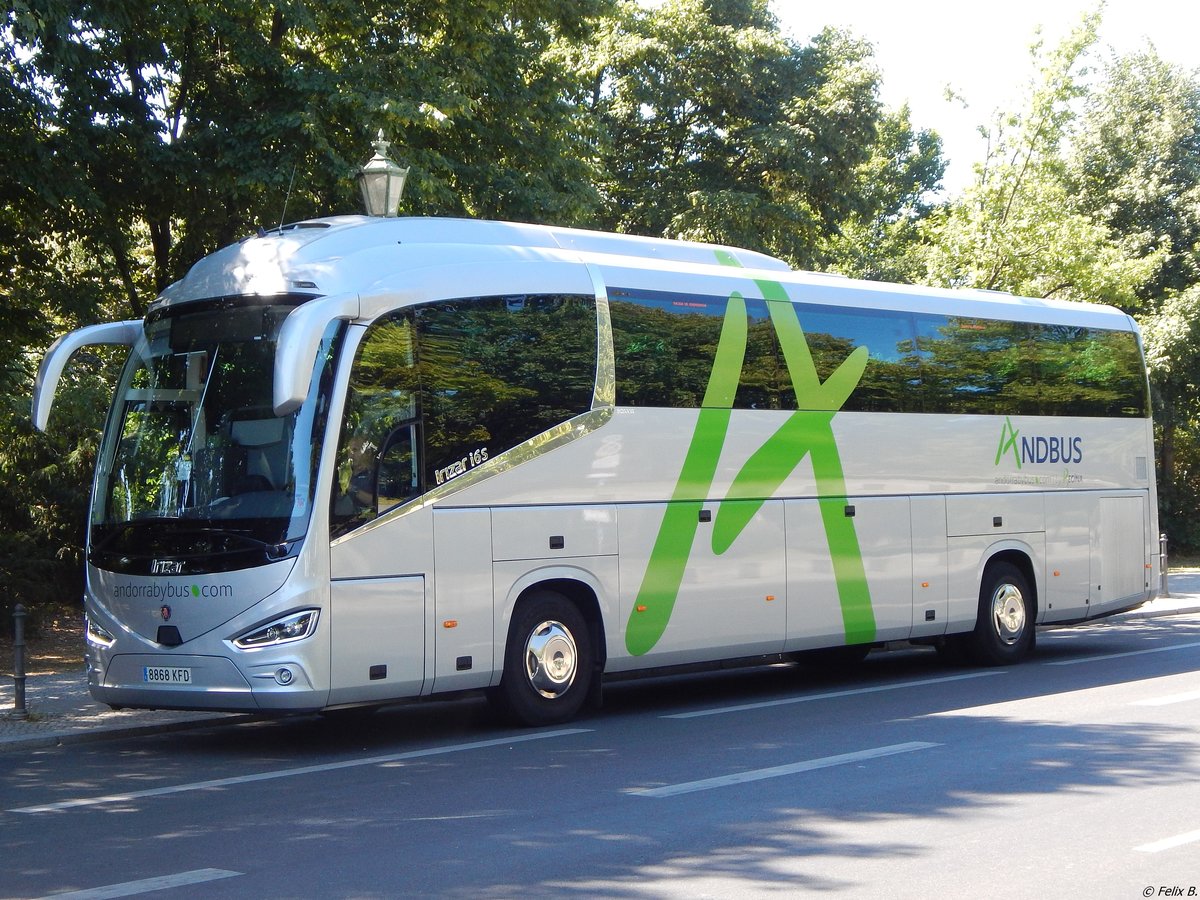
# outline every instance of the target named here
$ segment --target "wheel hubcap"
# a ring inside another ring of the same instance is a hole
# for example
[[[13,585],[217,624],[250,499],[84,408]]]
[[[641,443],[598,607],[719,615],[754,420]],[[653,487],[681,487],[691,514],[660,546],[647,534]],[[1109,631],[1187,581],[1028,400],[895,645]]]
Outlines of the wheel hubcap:
[[[546,621],[534,628],[527,641],[525,649],[525,662],[526,674],[532,687],[542,696],[551,699],[561,695],[569,689],[575,678],[578,662],[577,648],[572,634],[562,623],[555,621]]]
[[[1025,629],[1026,623],[1025,605],[1021,591],[1013,584],[1003,584],[998,587],[993,597],[992,606],[993,621],[997,636],[1006,645],[1011,646],[1019,641]]]

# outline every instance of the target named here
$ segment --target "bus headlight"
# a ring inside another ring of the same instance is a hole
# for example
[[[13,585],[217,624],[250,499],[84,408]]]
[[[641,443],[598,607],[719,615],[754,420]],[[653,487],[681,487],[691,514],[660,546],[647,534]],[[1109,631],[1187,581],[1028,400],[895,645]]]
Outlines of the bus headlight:
[[[288,643],[304,639],[312,635],[315,631],[319,615],[319,610],[306,610],[283,617],[246,633],[234,639],[232,643],[240,649],[254,649]]]
[[[86,625],[86,638],[87,642],[95,646],[103,648],[111,647],[115,642],[115,636],[96,623],[89,617],[85,617]]]

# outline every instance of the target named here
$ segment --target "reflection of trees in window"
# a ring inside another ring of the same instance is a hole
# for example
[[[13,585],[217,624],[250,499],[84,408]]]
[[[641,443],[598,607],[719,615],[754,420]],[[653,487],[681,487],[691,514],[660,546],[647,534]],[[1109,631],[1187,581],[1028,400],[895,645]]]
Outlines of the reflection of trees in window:
[[[778,341],[775,329],[764,308],[760,312],[758,303],[748,302],[747,307],[750,318],[745,359],[740,380],[734,401],[734,408],[763,409],[795,409],[795,392]]]
[[[1035,369],[1028,340],[1030,326],[1020,323],[960,317],[917,316],[918,346],[921,359],[921,376],[926,410],[930,412],[973,414],[1017,414],[1034,413],[1036,405]]]
[[[625,292],[613,291],[609,302],[617,370],[617,405],[629,406],[696,408],[700,406],[706,390],[721,331],[726,301],[715,298],[692,299],[681,295],[667,295],[633,298]]]
[[[1133,333],[974,318],[800,304],[792,304],[791,314],[798,315],[818,377],[826,381],[857,347],[866,346],[870,355],[862,378],[842,408],[847,411],[918,412],[964,414],[1088,416],[1145,416],[1147,408],[1145,378],[1136,338]],[[610,294],[619,405],[694,408],[701,404],[713,365],[727,301],[719,298],[613,289]],[[805,398],[796,398],[764,300],[747,300],[748,328],[746,354],[733,407],[757,409],[804,409]]]
[[[416,312],[419,338],[418,364],[427,456],[424,473],[432,482],[435,472],[485,448],[491,457],[591,408],[596,362],[596,327],[594,301],[587,297],[497,297],[423,306]]]
[[[889,311],[855,310],[799,305],[797,309],[817,374],[821,381],[827,380],[858,346],[867,346],[869,355],[866,367],[858,386],[841,408],[848,411],[920,411],[917,362],[913,352],[913,326],[911,315]]]
[[[614,291],[609,294],[617,372],[617,404],[627,406],[698,407],[702,402],[714,361],[727,301],[721,298]],[[865,410],[898,410],[912,407],[916,377],[911,318],[908,314],[864,312],[794,304],[785,314],[798,315],[820,378],[828,378],[857,346],[866,345],[871,353],[863,379],[845,408]],[[804,398],[797,399],[765,300],[747,299],[748,343],[733,408],[766,409],[795,409],[804,405]]]
[[[1055,373],[1055,377],[1044,379],[1054,393],[1048,399],[1048,406],[1053,410],[1084,409],[1088,410],[1073,415],[1096,415],[1139,416],[1146,415],[1146,379],[1141,370],[1141,358],[1135,336],[1127,331],[1105,331],[1060,328],[1043,330],[1043,367]]]
[[[980,414],[1018,414],[1056,416],[1142,416],[1146,415],[1145,382],[1136,338],[1131,332],[1103,331],[1072,326],[1035,325],[965,318],[920,316],[918,320],[918,343],[922,357],[922,375],[927,411]]]
[[[388,436],[402,423],[416,418],[415,346],[410,315],[406,312],[384,320],[371,327],[359,348],[346,398],[338,450],[332,513],[333,534],[339,534],[373,517],[377,510],[377,462]]]
[[[338,454],[338,474],[333,503],[333,534],[343,533],[394,505],[446,480],[448,468],[464,461],[468,469],[590,409],[597,361],[595,303],[591,297],[536,297],[514,296],[466,299],[425,305],[394,313],[371,326],[361,344],[351,378]]]

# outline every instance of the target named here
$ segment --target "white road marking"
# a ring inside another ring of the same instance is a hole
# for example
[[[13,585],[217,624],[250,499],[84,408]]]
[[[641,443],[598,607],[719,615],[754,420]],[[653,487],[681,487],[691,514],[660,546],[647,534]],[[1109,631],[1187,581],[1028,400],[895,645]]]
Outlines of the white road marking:
[[[1189,643],[1132,651],[1071,659],[1046,662],[1045,665],[1054,666],[1062,666],[1109,660],[1114,659],[1200,647],[1200,642]]]
[[[1200,700],[1200,690],[1137,701],[1135,701],[1132,705],[1155,707],[1169,705],[1176,703]]]
[[[919,742],[909,742],[784,765],[746,771],[700,780],[653,788],[628,790],[629,795],[659,798],[713,789],[738,784],[806,772],[941,746],[937,743]]]
[[[851,689],[745,704],[721,707],[667,715],[660,717],[667,719],[686,719],[762,709],[792,704],[830,699],[945,683],[969,679],[1005,674],[1006,670],[992,669],[984,671],[934,678],[884,684],[868,687]]]
[[[1191,843],[1200,842],[1200,830],[1194,831],[1140,846],[1134,849],[1141,852],[1156,853]]]
[[[374,765],[382,765],[427,757],[587,733],[592,729],[564,729],[553,731],[521,735],[365,758],[272,771],[104,796],[66,800],[53,803],[7,810],[16,813],[42,813],[189,792],[205,790],[276,779]]]
[[[126,897],[172,888],[194,885],[241,875],[244,873],[213,868],[209,868],[95,888],[50,895],[42,900],[101,900]]]

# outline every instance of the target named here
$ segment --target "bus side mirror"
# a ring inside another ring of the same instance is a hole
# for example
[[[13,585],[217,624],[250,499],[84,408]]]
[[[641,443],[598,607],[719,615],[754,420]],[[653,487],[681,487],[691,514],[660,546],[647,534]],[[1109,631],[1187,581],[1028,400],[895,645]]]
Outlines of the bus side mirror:
[[[335,320],[353,320],[359,316],[359,296],[354,294],[332,296],[309,301],[293,309],[284,320],[277,340],[273,381],[273,412],[281,418],[299,408],[308,394],[317,352],[329,323]]]
[[[41,431],[46,430],[58,383],[69,359],[81,347],[92,345],[120,345],[131,347],[142,333],[142,320],[130,320],[120,322],[99,324],[82,328],[61,337],[50,347],[42,361],[36,380],[33,394],[32,415],[34,426]]]

